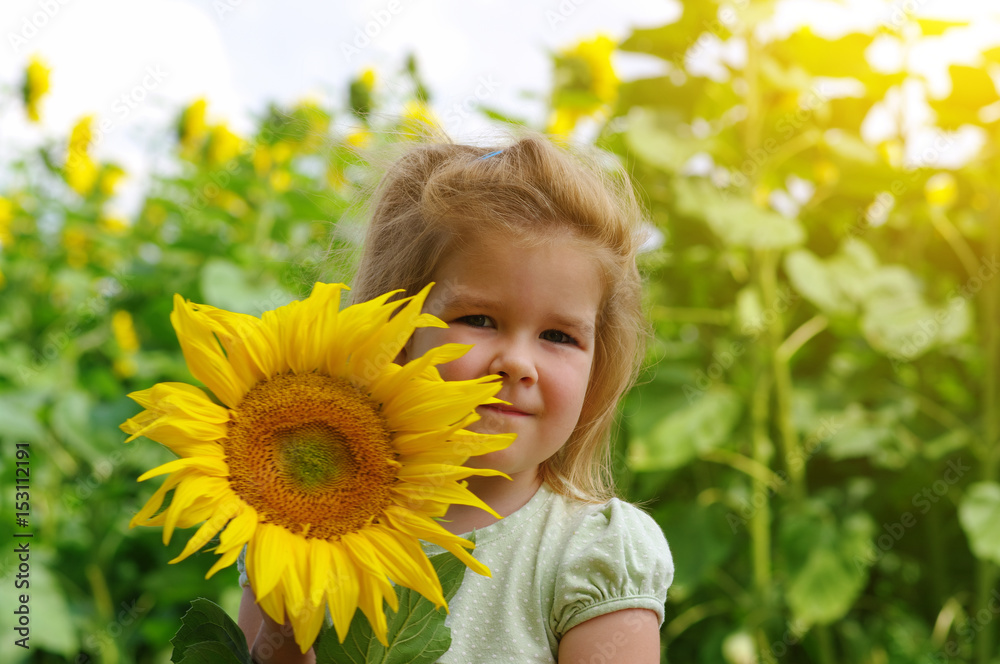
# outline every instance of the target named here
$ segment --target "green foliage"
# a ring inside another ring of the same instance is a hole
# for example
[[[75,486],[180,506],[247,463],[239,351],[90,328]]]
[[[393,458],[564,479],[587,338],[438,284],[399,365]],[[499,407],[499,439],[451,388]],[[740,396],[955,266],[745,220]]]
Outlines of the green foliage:
[[[876,37],[910,53],[923,40],[967,26],[902,16],[867,33],[830,37],[804,29],[763,38],[774,2],[686,2],[678,23],[635,30],[619,48],[660,59],[663,72],[620,84],[597,143],[626,162],[665,245],[642,254],[648,309],[655,332],[645,377],[623,405],[620,484],[629,498],[646,503],[668,537],[678,569],[662,630],[665,662],[860,662],[997,661],[997,616],[989,609],[1000,575],[1000,213],[996,87],[990,74],[1000,49],[949,69],[951,91],[937,99],[920,70],[874,71],[864,56]],[[206,123],[203,101],[179,114],[176,144],[151,146],[163,158],[134,215],[124,221],[112,215],[116,165],[86,161],[87,148],[54,139],[35,152],[5,157],[0,198],[0,472],[12,477],[15,441],[31,444],[32,615],[47,628],[33,630],[31,653],[0,641],[3,662],[46,661],[163,662],[192,597],[207,597],[234,616],[240,594],[233,571],[203,578],[214,557],[208,552],[171,567],[184,541],[162,545],[159,532],[125,527],[154,489],[133,479],[170,455],[142,438],[126,445],[117,425],[138,410],[124,395],[162,381],[191,381],[168,320],[172,294],[255,315],[308,293],[312,280],[349,281],[361,228],[356,216],[371,182],[354,146],[400,140],[409,121],[346,133],[336,123],[365,124],[380,113],[379,89],[366,74],[345,91],[344,109],[271,107],[245,138]],[[926,98],[931,114],[920,144],[907,106],[896,110],[883,140],[866,142],[861,128],[877,105],[902,96],[902,87]],[[985,145],[961,166],[942,167],[960,127],[979,130]],[[697,65],[715,40],[746,56],[724,59],[709,77]],[[404,74],[418,100],[431,98],[413,60]],[[11,503],[3,503],[2,534],[14,524]],[[5,584],[13,572],[13,557],[0,556]],[[489,109],[484,115],[502,123],[522,123]]]
[[[997,92],[986,65],[997,55],[988,52],[980,62],[951,66],[952,91],[936,99],[921,71],[876,72],[865,56],[876,37],[909,53],[922,38],[968,27],[959,22],[916,20],[904,13],[874,31],[833,37],[805,28],[763,37],[771,3],[685,3],[682,17],[670,26],[636,29],[620,48],[658,57],[667,74],[623,83],[617,107],[598,142],[627,160],[666,243],[644,260],[656,333],[647,378],[630,396],[625,411],[631,497],[661,500],[654,510],[679,565],[664,628],[666,662],[803,661],[997,661],[996,618],[988,604],[998,580],[997,525],[1000,521],[1000,264],[1000,202],[989,185],[1000,173],[993,122]],[[874,107],[906,88],[925,97],[934,114],[924,130],[936,147],[918,153],[907,107],[897,110],[882,144],[870,144],[861,129]],[[959,168],[936,165],[955,144],[949,131],[967,124],[982,128],[988,145]],[[719,58],[709,77],[697,65],[712,59],[711,41],[745,53],[745,58]]]
[[[451,630],[445,623],[447,615],[444,608],[436,609],[433,603],[415,591],[405,587],[398,587],[399,612],[387,609],[387,648],[377,640],[370,624],[360,611],[355,615],[343,644],[339,643],[335,630],[327,629],[321,634],[315,646],[317,661],[338,664],[432,664],[447,651],[451,643]],[[450,553],[441,553],[430,558],[441,584],[445,600],[450,601],[459,589],[467,568],[463,562]]]
[[[207,664],[214,662],[229,664],[252,664],[251,658],[245,637],[240,629],[224,610],[216,604],[202,597],[191,601],[191,607],[181,620],[181,627],[171,641],[174,647],[170,660],[176,664]]]

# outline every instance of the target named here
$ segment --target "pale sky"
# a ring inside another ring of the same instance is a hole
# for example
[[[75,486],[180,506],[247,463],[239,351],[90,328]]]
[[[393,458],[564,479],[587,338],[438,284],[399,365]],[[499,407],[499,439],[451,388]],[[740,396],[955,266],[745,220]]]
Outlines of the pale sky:
[[[453,137],[473,140],[489,126],[481,119],[454,112],[455,105],[475,101],[538,123],[544,122],[544,97],[551,84],[551,52],[602,32],[622,38],[635,26],[659,26],[680,15],[679,0],[367,0],[352,3],[324,0],[61,0],[3,0],[0,11],[0,149],[14,149],[49,136],[64,137],[76,119],[89,112],[111,121],[109,130],[95,140],[97,156],[121,161],[127,169],[144,170],[144,147],[159,139],[180,107],[201,96],[208,98],[210,119],[228,121],[238,129],[248,130],[269,101],[293,102],[309,95],[335,105],[345,103],[347,82],[368,66],[385,75],[400,71],[406,52],[415,51],[438,113]],[[871,0],[780,0],[779,27],[811,22],[821,31],[836,33],[850,28],[844,17],[867,30],[893,15],[978,16],[971,30],[943,41],[937,51],[915,54],[947,90],[946,63],[972,59],[976,46],[996,34],[1000,3],[995,0],[898,0],[890,4]],[[37,52],[52,66],[51,91],[42,104],[44,122],[40,128],[28,125],[16,97],[27,59]],[[656,60],[622,54],[615,63],[624,79],[658,72]],[[382,76],[381,94],[391,98],[390,76]],[[739,8],[747,0],[732,0]]]

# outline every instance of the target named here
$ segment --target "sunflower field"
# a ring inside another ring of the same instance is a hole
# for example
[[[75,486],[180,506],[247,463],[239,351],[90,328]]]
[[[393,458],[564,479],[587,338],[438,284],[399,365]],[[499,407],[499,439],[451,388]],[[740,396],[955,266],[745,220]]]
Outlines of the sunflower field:
[[[568,141],[589,141],[628,167],[659,238],[640,256],[653,335],[642,381],[622,406],[615,456],[621,494],[645,505],[667,534],[677,567],[661,635],[664,662],[926,664],[944,662],[1000,663],[1000,189],[999,49],[984,51],[973,64],[951,65],[944,92],[912,64],[908,54],[970,27],[962,22],[917,19],[903,2],[870,29],[828,38],[810,29],[768,30],[773,2],[688,2],[674,24],[637,29],[620,43],[600,35],[554,54],[549,123],[534,127]],[[133,216],[117,218],[108,204],[131,175],[92,149],[102,118],[86,117],[36,149],[16,155],[0,143],[0,521],[3,610],[0,662],[169,662],[172,637],[193,598],[208,597],[235,617],[240,596],[234,568],[204,579],[216,556],[204,551],[174,566],[186,536],[164,547],[159,529],[128,529],[129,522],[155,488],[134,478],[173,457],[144,438],[126,444],[119,425],[139,411],[126,394],[165,381],[191,382],[169,318],[173,294],[254,316],[307,295],[315,280],[349,282],[374,172],[357,155],[407,138],[432,117],[431,96],[412,62],[398,77],[412,94],[388,100],[372,71],[360,74],[335,109],[309,102],[265,109],[245,136],[210,120],[211,99],[192,100],[178,115]],[[6,105],[36,121],[44,112],[50,71],[35,58],[18,81],[2,81]],[[660,63],[659,76],[622,81],[610,63],[614,53],[642,54]],[[887,46],[902,55],[893,66],[872,66],[871,52]],[[499,126],[524,123],[485,107],[480,111]],[[30,623],[30,649],[16,642]]]

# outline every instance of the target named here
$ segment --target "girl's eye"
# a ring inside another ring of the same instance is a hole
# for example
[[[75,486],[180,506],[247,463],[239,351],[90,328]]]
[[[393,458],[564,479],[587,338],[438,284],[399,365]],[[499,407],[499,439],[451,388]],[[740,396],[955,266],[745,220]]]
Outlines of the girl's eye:
[[[471,327],[490,327],[491,321],[486,315],[467,315],[469,316],[464,316],[458,319],[458,322]]]
[[[574,338],[567,334],[558,330],[552,329],[543,332],[540,336],[543,340],[560,344],[574,344],[577,342]]]

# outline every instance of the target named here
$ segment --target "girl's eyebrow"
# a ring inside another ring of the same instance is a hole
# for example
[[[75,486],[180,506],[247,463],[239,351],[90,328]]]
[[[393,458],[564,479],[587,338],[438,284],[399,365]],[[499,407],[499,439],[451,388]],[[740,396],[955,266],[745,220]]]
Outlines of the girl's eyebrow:
[[[593,338],[595,333],[595,324],[586,319],[574,316],[567,316],[559,314],[553,314],[552,318],[557,326],[573,330],[585,338]]]
[[[494,310],[500,306],[499,302],[476,296],[463,295],[455,290],[449,290],[446,294],[442,295],[437,305],[443,310],[448,310],[456,307],[489,310]]]

